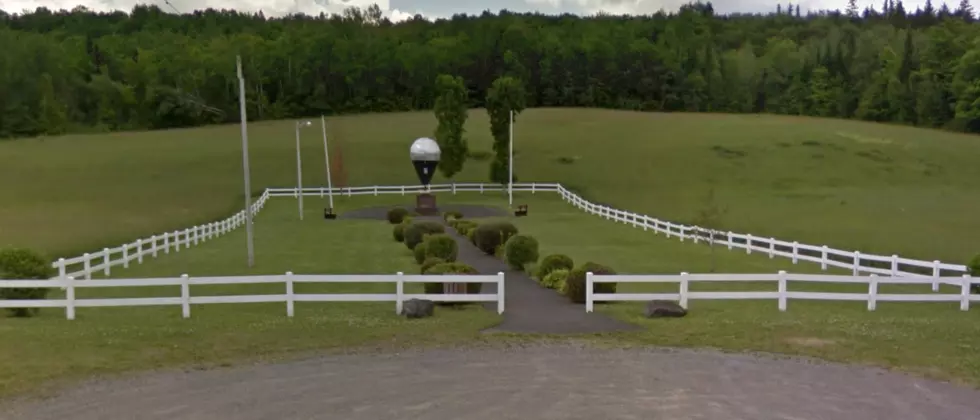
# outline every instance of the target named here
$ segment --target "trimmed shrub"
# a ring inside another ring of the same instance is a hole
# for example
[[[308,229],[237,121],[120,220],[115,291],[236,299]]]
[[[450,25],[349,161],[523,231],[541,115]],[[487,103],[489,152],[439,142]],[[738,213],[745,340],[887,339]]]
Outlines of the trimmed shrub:
[[[560,290],[564,288],[567,278],[571,272],[568,269],[560,268],[550,271],[541,281],[542,286],[552,289]]]
[[[407,247],[414,250],[416,245],[423,242],[425,235],[444,233],[445,229],[443,225],[437,222],[423,221],[424,222],[411,223],[404,231],[404,242]]]
[[[574,303],[585,303],[586,289],[586,276],[589,271],[595,274],[617,274],[611,268],[592,262],[586,262],[586,263],[570,272],[565,282],[566,286],[563,293],[568,298]],[[615,283],[596,283],[593,288],[593,293],[615,293],[617,288]]]
[[[404,232],[407,224],[403,223],[399,223],[393,227],[393,236],[396,242],[404,242]]]
[[[422,262],[420,269],[420,274],[425,274],[428,269],[435,265],[447,262],[439,258],[433,257],[428,257]]]
[[[413,252],[414,258],[417,264],[422,264],[425,259],[425,249],[426,245],[423,241],[422,243],[417,244],[415,248],[413,248]]]
[[[458,246],[453,238],[446,234],[434,234],[427,236],[423,242],[424,250],[424,254],[426,258],[432,257],[439,258],[447,262],[455,262],[458,254]]]
[[[536,274],[537,280],[542,281],[549,274],[555,270],[562,269],[569,271],[574,268],[574,261],[569,257],[562,254],[552,254],[543,258],[537,268]]]
[[[509,266],[514,269],[523,270],[526,264],[537,262],[539,257],[539,244],[537,240],[530,235],[518,234],[508,239],[504,246],[504,257]]]
[[[55,271],[51,267],[50,262],[44,255],[25,248],[0,249],[0,279],[9,280],[42,280],[47,279],[55,275]],[[2,288],[0,292],[0,299],[9,300],[38,300],[45,299],[50,288]],[[9,313],[16,317],[30,317],[39,313],[39,308],[8,308]]]
[[[508,222],[492,222],[479,225],[475,230],[475,244],[480,250],[489,255],[495,255],[498,248],[508,241],[510,238],[518,233],[518,229],[512,224]]]
[[[388,210],[387,215],[388,221],[392,224],[397,224],[402,223],[405,217],[409,215],[409,211],[404,208],[399,207]]]
[[[462,218],[464,217],[462,213],[458,211],[448,211],[443,214],[444,221],[445,219],[448,223],[448,221],[464,219]]]
[[[474,275],[479,274],[477,270],[470,266],[462,263],[452,262],[447,262],[434,265],[423,274],[430,275],[453,275],[457,274]],[[424,294],[443,294],[444,290],[444,283],[423,283]],[[482,289],[482,283],[466,283],[466,294],[478,294]],[[464,304],[462,303],[442,302],[436,304],[448,306]]]

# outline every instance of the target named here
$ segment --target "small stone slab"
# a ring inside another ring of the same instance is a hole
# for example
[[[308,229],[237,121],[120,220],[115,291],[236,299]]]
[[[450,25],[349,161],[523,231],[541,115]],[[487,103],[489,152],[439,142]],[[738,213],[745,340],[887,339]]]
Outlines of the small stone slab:
[[[676,302],[663,300],[654,300],[649,302],[648,302],[644,310],[644,315],[648,318],[670,317],[677,318],[686,316],[687,311]]]
[[[434,302],[430,300],[414,299],[410,299],[402,303],[403,305],[402,315],[403,315],[410,319],[424,318],[433,316],[434,310]]]

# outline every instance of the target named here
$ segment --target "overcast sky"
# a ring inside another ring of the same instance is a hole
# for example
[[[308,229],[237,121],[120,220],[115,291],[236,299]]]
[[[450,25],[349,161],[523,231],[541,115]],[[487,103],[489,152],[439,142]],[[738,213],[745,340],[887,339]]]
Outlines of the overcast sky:
[[[171,4],[182,12],[189,12],[195,9],[222,8],[252,11],[261,10],[268,16],[300,12],[311,14],[328,13],[338,13],[348,6],[366,7],[375,2],[391,20],[400,20],[417,13],[427,17],[448,17],[456,13],[478,14],[487,9],[494,11],[505,9],[519,12],[534,11],[545,13],[561,13],[590,14],[602,11],[617,14],[649,14],[661,9],[675,10],[688,0],[170,0]],[[0,9],[13,14],[43,6],[53,9],[71,9],[79,4],[96,11],[120,10],[129,11],[135,3],[155,4],[166,10],[170,9],[163,0],[0,0]],[[717,0],[712,2],[716,11],[724,13],[735,12],[764,12],[774,10],[777,2],[788,4],[792,2],[785,0]],[[804,10],[817,9],[844,9],[848,0],[797,0]],[[907,10],[913,10],[926,0],[908,0],[903,2]],[[872,3],[867,0],[858,0],[860,8]],[[950,0],[949,6],[954,9],[959,0]],[[879,10],[881,1],[874,0],[874,7]],[[943,2],[939,0],[933,3],[937,7]]]

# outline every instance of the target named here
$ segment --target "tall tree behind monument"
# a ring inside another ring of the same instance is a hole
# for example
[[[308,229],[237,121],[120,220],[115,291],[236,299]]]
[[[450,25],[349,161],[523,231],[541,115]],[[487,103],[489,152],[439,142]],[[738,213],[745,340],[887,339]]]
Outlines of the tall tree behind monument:
[[[487,93],[486,102],[487,111],[489,115],[491,132],[493,139],[493,148],[494,156],[490,169],[490,177],[491,181],[503,184],[508,183],[509,173],[509,134],[510,112],[514,110],[515,117],[526,107],[525,91],[521,81],[512,77],[504,76],[495,80]]]
[[[468,146],[464,135],[465,131],[464,126],[468,116],[468,94],[462,77],[443,74],[436,77],[436,98],[434,106],[434,111],[438,124],[434,134],[436,140],[442,152],[439,170],[447,178],[451,178],[462,170],[468,151]]]

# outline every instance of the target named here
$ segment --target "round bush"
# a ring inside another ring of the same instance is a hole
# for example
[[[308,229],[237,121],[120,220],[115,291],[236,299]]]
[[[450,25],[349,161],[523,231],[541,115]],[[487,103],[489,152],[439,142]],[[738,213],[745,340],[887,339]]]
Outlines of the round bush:
[[[423,242],[425,235],[444,233],[445,229],[443,225],[437,222],[425,221],[410,224],[404,231],[404,242],[407,247],[414,250],[416,245]]]
[[[539,244],[536,239],[528,235],[519,234],[513,236],[506,241],[504,248],[504,257],[509,266],[514,269],[523,270],[526,264],[537,262],[539,257]]]
[[[478,225],[478,223],[468,220],[459,220],[452,225],[455,230],[462,235],[467,235],[470,230],[475,229]]]
[[[541,284],[546,287],[552,289],[560,290],[564,288],[566,280],[570,273],[568,269],[559,268],[551,271],[541,280]]]
[[[10,248],[0,250],[0,279],[9,280],[42,280],[47,279],[55,275],[55,271],[51,266],[49,260],[44,255],[28,249],[20,248]],[[50,288],[2,288],[0,292],[0,299],[11,300],[38,300],[45,299]],[[18,317],[29,317],[35,315],[39,312],[39,308],[7,308],[11,315]]]
[[[422,264],[425,259],[425,248],[426,244],[424,242],[417,244],[413,251],[414,258],[417,264]]]
[[[586,262],[586,263],[570,272],[565,282],[566,287],[563,294],[567,297],[574,303],[584,303],[586,292],[586,273],[591,272],[594,274],[617,274],[611,268],[592,262]],[[593,293],[616,293],[616,283],[596,283],[593,288]]]
[[[458,211],[448,211],[443,214],[443,216],[444,220],[448,221],[461,219],[464,217],[462,213]]]
[[[430,257],[425,259],[421,265],[420,270],[420,274],[426,274],[427,270],[433,266],[447,262],[439,258],[434,257]]]
[[[458,246],[453,238],[446,234],[434,234],[426,237],[423,242],[424,250],[424,254],[426,258],[432,257],[439,258],[447,262],[452,262],[456,261],[458,250]]]
[[[394,239],[398,242],[404,242],[404,232],[407,224],[403,223],[399,223],[393,227],[393,235]]]
[[[542,281],[547,275],[556,270],[561,269],[571,271],[574,267],[573,260],[568,256],[561,254],[552,254],[543,258],[537,268],[536,276],[539,281]]]
[[[434,265],[425,272],[426,275],[453,275],[458,274],[471,275],[475,275],[479,274],[477,270],[470,266],[462,263],[454,262],[447,262]],[[424,283],[423,285],[425,294],[443,294],[444,283]],[[479,294],[482,288],[482,283],[466,283],[466,288],[467,294]],[[442,305],[453,303],[440,303]]]
[[[508,222],[493,222],[479,225],[475,230],[475,244],[480,250],[489,255],[495,255],[498,248],[508,241],[507,240],[518,233],[517,228],[512,224]]]
[[[398,207],[388,210],[387,215],[387,220],[392,224],[397,224],[402,223],[405,217],[409,215],[409,211],[407,209]]]

